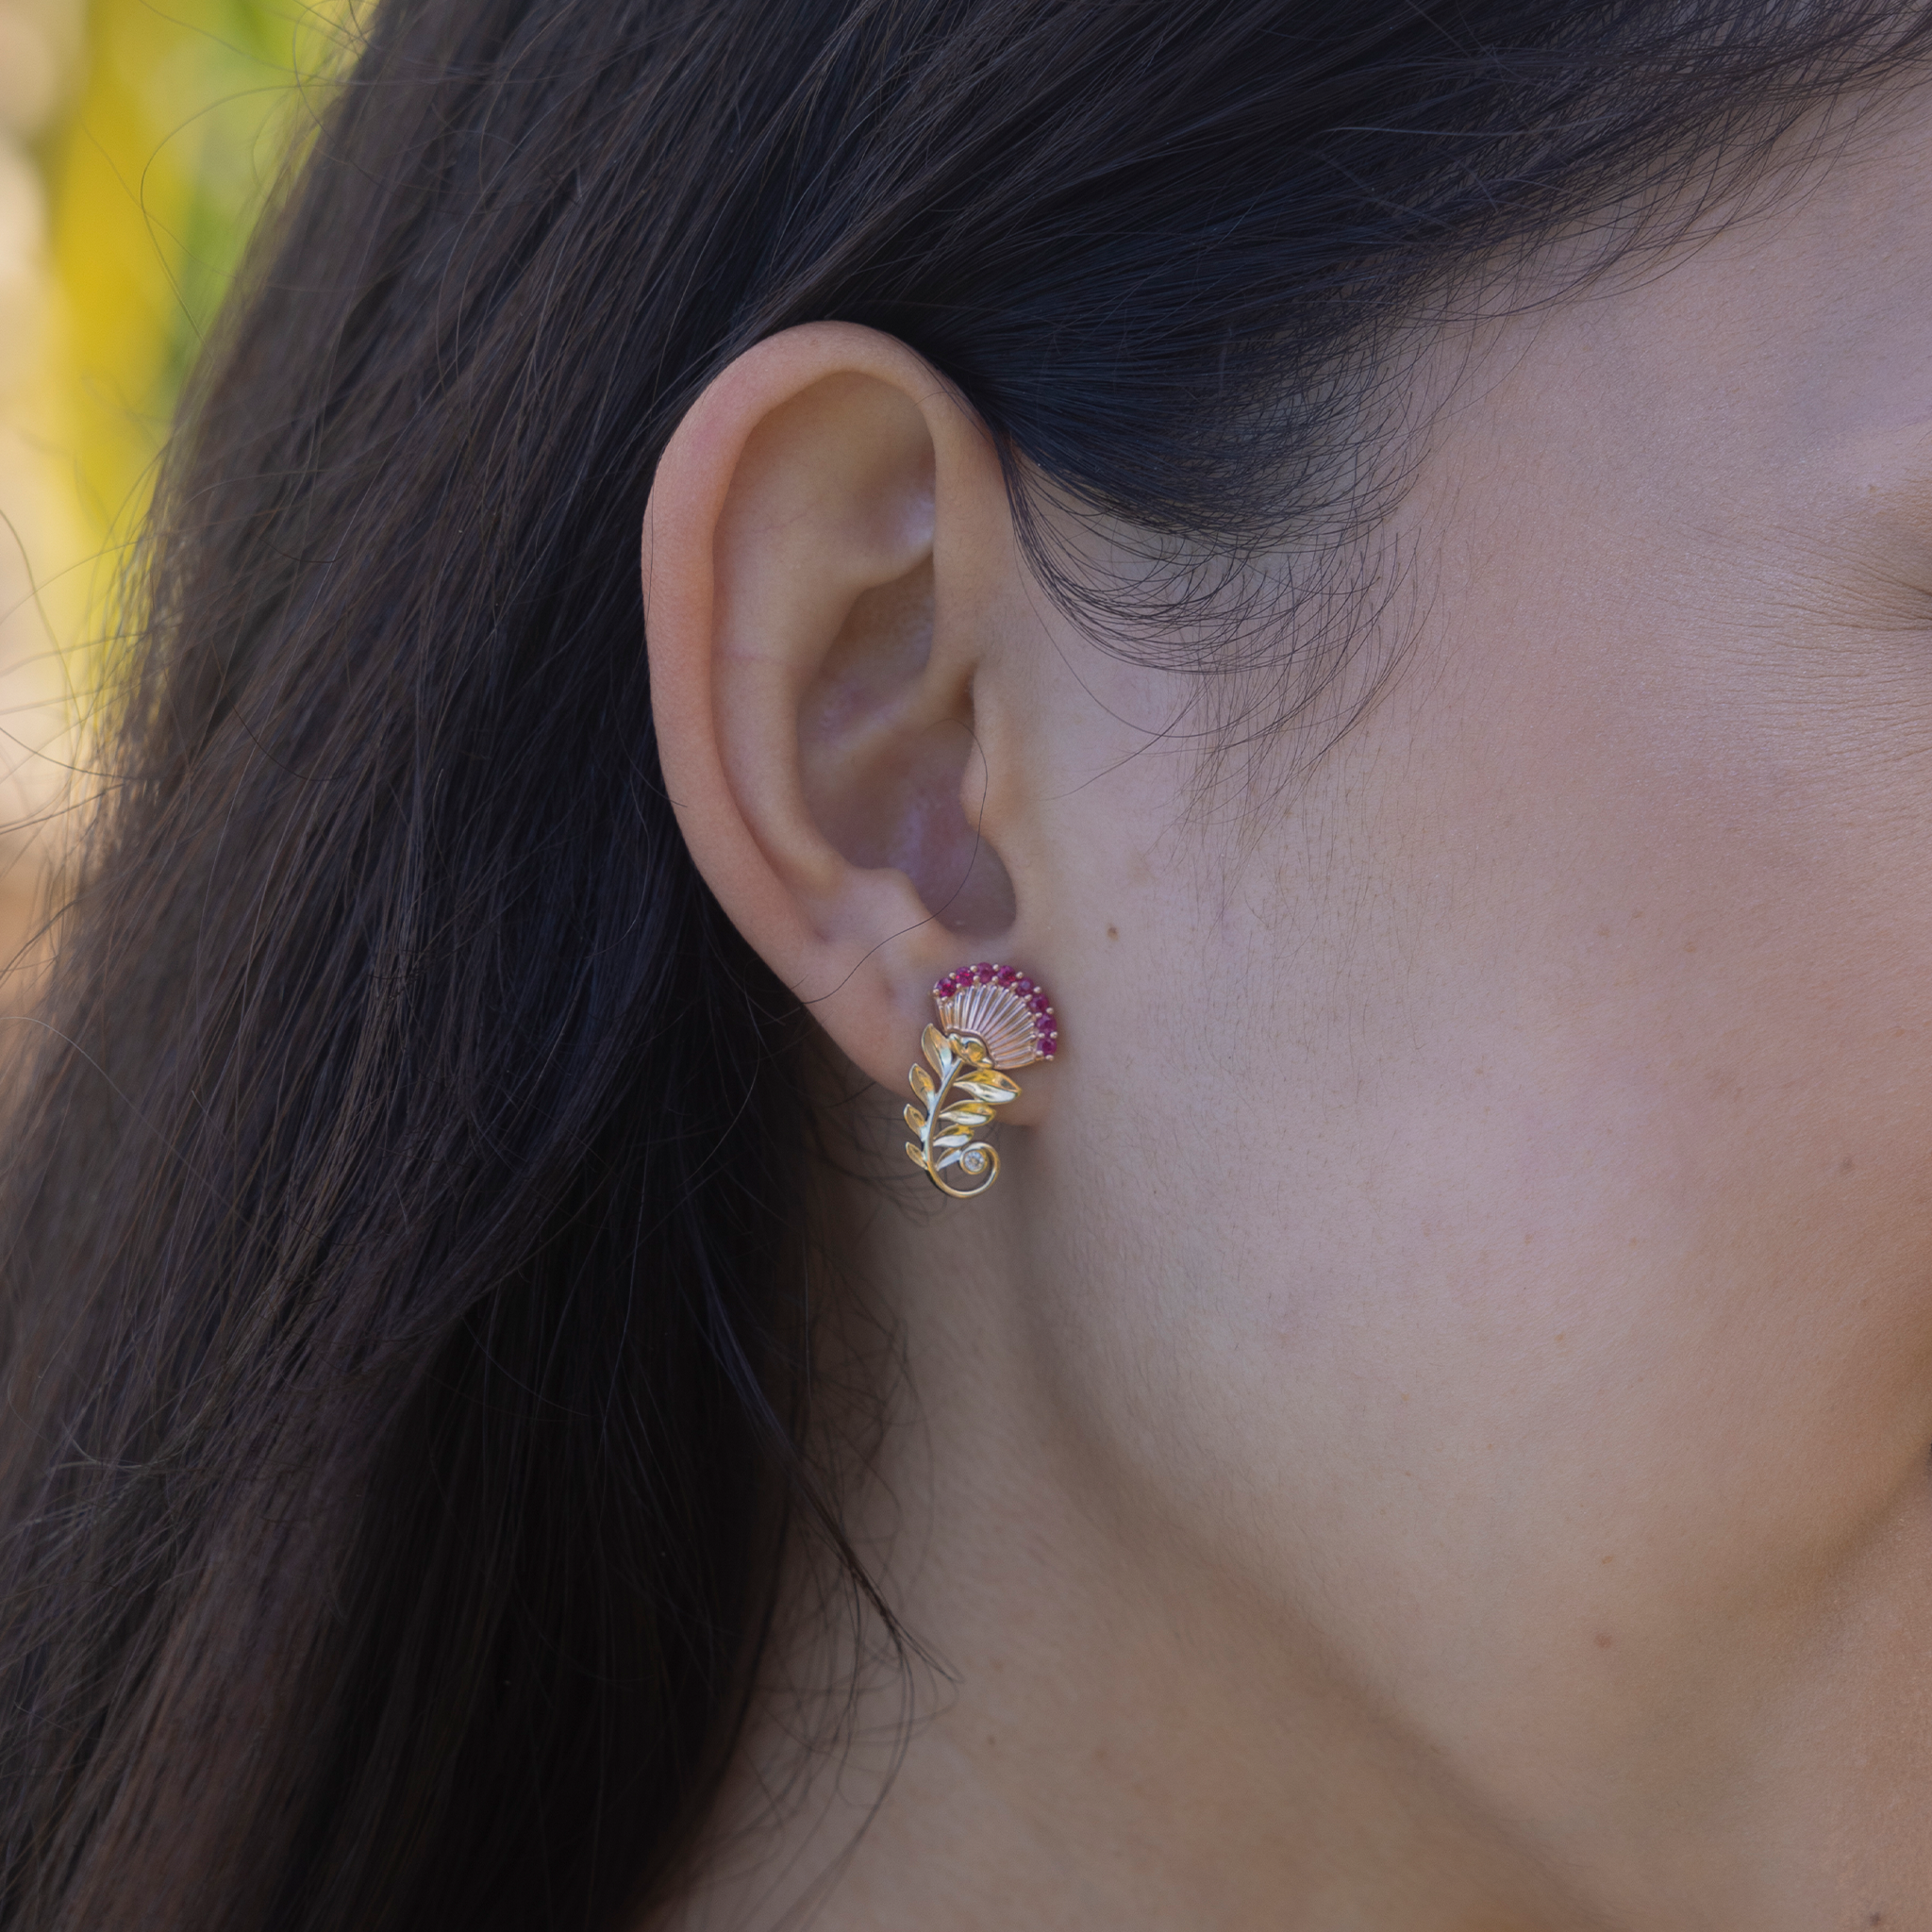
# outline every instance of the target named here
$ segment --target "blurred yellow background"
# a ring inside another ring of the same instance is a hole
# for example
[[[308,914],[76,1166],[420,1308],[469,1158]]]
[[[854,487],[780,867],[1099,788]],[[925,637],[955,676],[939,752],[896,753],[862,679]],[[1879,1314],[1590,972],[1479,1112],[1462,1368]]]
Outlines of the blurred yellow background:
[[[354,30],[352,5],[329,0],[320,8],[288,0],[0,0],[0,968],[16,958],[58,851],[85,722],[114,619],[117,581],[184,374],[226,286],[252,222]],[[18,1006],[28,975],[17,969],[0,983],[0,1008]]]

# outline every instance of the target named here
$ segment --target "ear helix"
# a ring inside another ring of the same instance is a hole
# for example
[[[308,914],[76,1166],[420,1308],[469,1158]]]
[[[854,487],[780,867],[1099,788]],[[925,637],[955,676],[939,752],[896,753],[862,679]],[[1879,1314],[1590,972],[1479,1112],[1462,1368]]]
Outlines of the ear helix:
[[[1057,1057],[1058,1039],[1056,1011],[1043,988],[1017,969],[987,961],[948,974],[932,988],[939,1018],[921,1037],[924,1064],[914,1064],[908,1076],[916,1101],[905,1108],[905,1121],[919,1141],[907,1143],[906,1152],[941,1191],[955,1199],[971,1199],[987,1191],[998,1176],[999,1157],[991,1146],[973,1137],[994,1120],[996,1109],[1019,1096],[1021,1089],[1008,1075],[1010,1071]],[[951,1184],[946,1172],[956,1167],[978,1185],[963,1189]]]

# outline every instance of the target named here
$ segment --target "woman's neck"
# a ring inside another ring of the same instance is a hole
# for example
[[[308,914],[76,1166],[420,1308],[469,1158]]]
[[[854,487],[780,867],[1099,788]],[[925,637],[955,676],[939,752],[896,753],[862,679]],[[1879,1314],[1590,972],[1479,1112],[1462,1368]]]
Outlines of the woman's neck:
[[[845,1317],[832,1337],[841,1366],[824,1385],[872,1391],[834,1424],[841,1441],[868,1440],[868,1473],[849,1500],[848,1531],[904,1629],[903,1652],[823,1557],[795,1564],[787,1629],[718,1814],[705,1881],[667,1923],[677,1932],[809,1923],[821,1932],[955,1932],[1018,1925],[1283,1932],[1283,1927],[1556,1928],[1580,1924],[1529,1860],[1503,1840],[1426,1745],[1384,1721],[1306,1624],[1215,1561],[1187,1524],[1150,1512],[1040,1366],[1055,1356],[1032,1331],[1054,1302],[1030,1279],[1024,1183],[1009,1174],[998,1196],[961,1209],[852,1179],[836,1184]],[[882,1427],[871,1402],[882,1387],[891,1410]]]

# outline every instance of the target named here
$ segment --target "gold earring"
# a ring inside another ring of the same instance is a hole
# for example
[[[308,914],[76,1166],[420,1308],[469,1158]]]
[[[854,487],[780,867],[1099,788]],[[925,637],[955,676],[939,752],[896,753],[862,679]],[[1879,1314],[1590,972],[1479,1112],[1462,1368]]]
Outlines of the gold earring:
[[[904,1109],[907,1125],[919,1139],[905,1151],[941,1191],[956,1199],[973,1199],[991,1186],[1000,1170],[997,1152],[973,1136],[995,1118],[995,1109],[1019,1096],[1020,1087],[1007,1075],[1009,1071],[1056,1057],[1058,1037],[1056,1012],[1042,987],[1012,967],[985,961],[946,974],[932,988],[940,1023],[925,1026],[921,1041],[925,1065],[915,1064],[908,1074],[916,1102]],[[950,1184],[944,1171],[957,1165],[963,1175],[985,1178],[964,1191]]]

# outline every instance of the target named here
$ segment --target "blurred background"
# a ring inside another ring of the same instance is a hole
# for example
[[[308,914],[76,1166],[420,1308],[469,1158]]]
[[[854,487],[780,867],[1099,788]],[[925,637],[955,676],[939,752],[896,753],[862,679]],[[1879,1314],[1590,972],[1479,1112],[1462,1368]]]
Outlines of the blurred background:
[[[17,1010],[30,992],[42,908],[76,799],[87,792],[86,731],[118,621],[120,582],[180,385],[258,211],[353,35],[353,0],[0,0],[0,1011]]]

